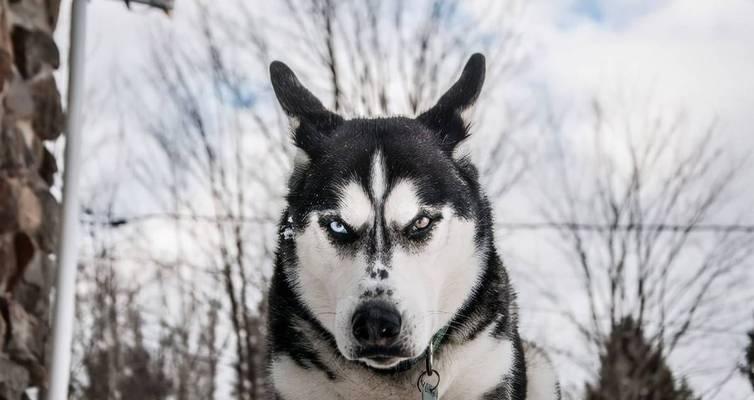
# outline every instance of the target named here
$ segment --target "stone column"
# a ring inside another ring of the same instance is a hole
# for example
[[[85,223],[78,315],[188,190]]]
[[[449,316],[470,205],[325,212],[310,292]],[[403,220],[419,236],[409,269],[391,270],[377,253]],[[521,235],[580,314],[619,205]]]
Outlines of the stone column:
[[[53,73],[60,65],[59,53],[52,36],[59,13],[59,0],[0,0],[0,400],[18,400],[23,398],[23,392],[30,387],[43,387],[47,381],[45,348],[49,330],[49,291],[53,276],[54,261],[51,256],[55,249],[58,220],[58,203],[50,193],[57,171],[56,160],[46,146],[61,135],[64,121],[61,99]]]

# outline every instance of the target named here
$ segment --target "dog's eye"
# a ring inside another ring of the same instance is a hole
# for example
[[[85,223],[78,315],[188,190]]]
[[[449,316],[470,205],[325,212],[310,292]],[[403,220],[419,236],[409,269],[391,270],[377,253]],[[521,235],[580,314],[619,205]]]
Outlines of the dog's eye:
[[[321,219],[320,224],[328,233],[331,238],[340,243],[350,243],[358,239],[359,236],[356,231],[343,221],[336,217],[331,217],[329,218]]]
[[[415,240],[419,240],[427,237],[430,232],[431,232],[434,225],[441,217],[437,216],[434,217],[426,215],[419,215],[404,229],[405,235],[409,238]]]
[[[345,235],[349,233],[348,228],[341,222],[337,220],[334,220],[330,222],[328,226],[331,232],[342,235]]]
[[[415,220],[413,224],[413,228],[416,230],[422,230],[428,228],[432,222],[430,218],[426,216],[420,216]]]

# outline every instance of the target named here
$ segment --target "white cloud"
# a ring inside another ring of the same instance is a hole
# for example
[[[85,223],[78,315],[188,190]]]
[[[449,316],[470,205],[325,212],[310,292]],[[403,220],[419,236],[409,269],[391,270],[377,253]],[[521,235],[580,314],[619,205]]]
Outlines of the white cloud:
[[[552,10],[542,11],[541,5],[532,7],[531,23],[538,26],[535,32],[538,44],[527,79],[532,87],[544,87],[557,104],[570,104],[594,93],[617,90],[652,93],[663,103],[682,106],[703,118],[720,117],[731,140],[740,141],[753,136],[750,130],[751,108],[754,103],[754,26],[754,2],[743,0],[713,2],[700,0],[677,0],[657,3],[651,11],[646,11],[617,26],[604,20],[596,20],[576,15],[567,7],[560,7],[560,13],[552,14]],[[621,1],[618,10],[633,2]]]

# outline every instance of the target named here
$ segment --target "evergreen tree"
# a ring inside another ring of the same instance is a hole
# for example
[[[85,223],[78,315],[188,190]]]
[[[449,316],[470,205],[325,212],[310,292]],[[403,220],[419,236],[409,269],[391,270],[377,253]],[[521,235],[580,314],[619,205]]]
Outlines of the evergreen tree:
[[[748,334],[749,341],[748,346],[745,353],[745,361],[741,368],[741,372],[746,376],[750,383],[753,391],[754,391],[754,328]]]
[[[665,359],[661,348],[654,348],[645,337],[641,326],[635,322],[633,318],[627,317],[621,320],[613,329],[606,342],[603,353],[600,358],[601,365],[597,382],[593,385],[587,385],[586,394],[586,400],[697,400],[684,380],[679,382],[675,379]]]

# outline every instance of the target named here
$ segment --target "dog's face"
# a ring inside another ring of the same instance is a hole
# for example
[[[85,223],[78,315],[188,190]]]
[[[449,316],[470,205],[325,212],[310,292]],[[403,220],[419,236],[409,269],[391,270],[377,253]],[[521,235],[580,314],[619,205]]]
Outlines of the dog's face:
[[[470,296],[481,274],[481,243],[477,197],[476,172],[466,159],[454,154],[456,147],[467,135],[467,126],[460,114],[478,97],[484,77],[484,58],[476,54],[468,63],[460,79],[433,108],[416,118],[345,119],[326,110],[285,65],[277,62],[271,65],[272,83],[279,101],[290,118],[295,143],[303,151],[290,181],[288,232],[288,240],[294,241],[295,257],[287,273],[298,295],[314,317],[334,336],[339,350],[346,359],[362,361],[374,368],[390,368],[402,361],[420,356],[436,333],[450,321]]]

